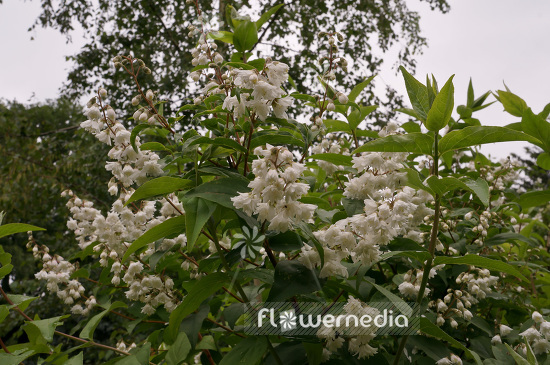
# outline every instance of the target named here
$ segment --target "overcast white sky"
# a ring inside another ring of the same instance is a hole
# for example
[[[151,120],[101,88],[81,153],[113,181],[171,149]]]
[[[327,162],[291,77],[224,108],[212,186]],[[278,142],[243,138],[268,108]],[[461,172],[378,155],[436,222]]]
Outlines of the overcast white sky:
[[[535,112],[539,112],[550,100],[550,70],[549,66],[550,44],[547,37],[550,33],[550,22],[547,16],[550,12],[550,1],[540,0],[523,1],[519,0],[451,0],[451,12],[445,15],[430,11],[428,5],[417,0],[408,0],[409,6],[422,14],[421,24],[423,33],[428,39],[430,45],[418,59],[417,77],[423,81],[427,73],[433,73],[441,85],[453,72],[456,92],[455,105],[464,104],[469,77],[473,78],[476,96],[488,90],[502,89],[504,80],[512,91],[523,97]],[[73,35],[73,42],[67,45],[65,37],[50,29],[40,29],[33,33],[26,32],[40,12],[40,1],[4,0],[4,4],[0,5],[0,44],[3,51],[0,60],[0,98],[15,99],[21,102],[38,101],[56,97],[70,67],[64,56],[76,53],[84,41]],[[490,125],[504,125],[518,120],[502,111],[502,106],[496,104],[477,114],[482,123]],[[494,156],[505,157],[511,152],[522,152],[522,144],[514,142],[494,145],[483,149]],[[405,89],[400,75],[395,75],[394,70],[386,69],[379,77],[404,94]]]

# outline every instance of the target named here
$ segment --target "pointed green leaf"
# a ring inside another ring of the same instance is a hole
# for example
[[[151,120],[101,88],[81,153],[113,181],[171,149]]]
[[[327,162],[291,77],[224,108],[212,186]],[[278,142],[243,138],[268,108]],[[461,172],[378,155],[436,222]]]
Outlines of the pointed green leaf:
[[[439,143],[439,151],[441,154],[445,152],[484,144],[511,141],[527,141],[538,145],[542,144],[539,140],[527,134],[503,127],[489,126],[474,126],[452,131],[451,131],[442,138]]]
[[[545,120],[545,119],[534,114],[530,108],[526,108],[523,113],[521,124],[522,130],[526,133],[532,136],[541,141],[546,151],[550,153],[550,123]]]
[[[321,286],[315,273],[299,262],[285,260],[279,262],[275,268],[274,277],[274,283],[272,287],[267,300],[270,301],[283,301],[296,295],[305,294],[321,290]]]
[[[366,86],[368,86],[375,77],[375,74],[364,81],[361,82],[354,87],[351,91],[348,97],[349,101],[354,102],[355,102],[360,93],[364,90]]]
[[[0,226],[0,238],[10,235],[29,231],[43,231],[46,229],[35,226],[27,224],[17,223],[9,223],[11,224],[7,224]]]
[[[193,186],[193,182],[191,180],[178,178],[177,177],[163,176],[148,181],[141,185],[132,195],[125,205],[127,205],[133,202],[140,200],[171,193],[181,189],[187,189]]]
[[[550,190],[546,190],[542,191],[533,191],[525,193],[520,195],[519,199],[517,200],[523,209],[527,209],[533,207],[547,204],[550,200]]]
[[[251,336],[243,340],[234,347],[227,355],[222,358],[220,365],[255,365],[261,362],[264,355],[268,348],[267,338],[263,336]]]
[[[233,34],[232,32],[224,31],[215,31],[213,32],[209,32],[208,34],[208,38],[209,38],[220,41],[226,43],[233,44]]]
[[[518,96],[508,91],[497,90],[499,100],[503,105],[505,110],[512,115],[519,117],[522,117],[523,113],[527,108],[526,102]]]
[[[433,136],[421,133],[408,133],[410,134],[396,135],[392,135],[365,143],[360,147],[356,149],[353,153],[370,152],[405,152],[431,155],[434,142]]]
[[[446,333],[427,318],[425,317],[420,318],[420,323],[421,331],[426,334],[445,341],[447,342],[456,348],[463,350],[467,354],[474,359],[477,365],[481,365],[483,364],[478,354],[470,350],[465,346],[454,338]]]
[[[220,272],[216,272],[203,277],[195,283],[183,300],[178,306],[170,315],[169,325],[166,331],[169,337],[175,340],[179,331],[180,325],[184,318],[193,312],[199,307],[201,303],[221,288],[227,283],[231,281],[231,277],[225,273]]]
[[[233,37],[233,43],[236,49],[240,52],[244,52],[250,49],[255,45],[258,40],[258,36],[256,24],[248,20],[242,20],[236,27]]]
[[[444,128],[449,123],[454,106],[454,87],[452,83],[453,75],[452,75],[445,84],[439,93],[435,97],[433,104],[429,110],[425,124],[426,128],[431,131],[438,131]]]
[[[468,254],[468,255],[456,257],[439,256],[434,259],[434,265],[445,264],[460,264],[471,265],[495,271],[507,273],[516,277],[526,282],[530,281],[514,267],[509,264],[502,261],[495,260],[480,256],[472,254]]]
[[[185,232],[185,215],[175,217],[171,218],[152,228],[147,231],[130,245],[127,250],[122,259],[123,262],[127,260],[129,256],[138,250],[146,246],[150,243],[165,237],[174,237],[184,232]]]
[[[401,70],[404,78],[407,91],[410,101],[420,120],[425,121],[427,117],[428,113],[430,109],[427,87],[417,80],[402,67],[398,68]]]
[[[216,204],[208,200],[197,197],[193,197],[182,201],[185,212],[185,221],[187,241],[187,250],[191,251],[195,242],[199,236],[203,227],[214,212],[216,208]]]
[[[184,332],[180,332],[177,336],[176,340],[170,347],[165,357],[166,365],[178,365],[184,362],[188,354],[191,349],[191,345],[187,336]]]
[[[259,19],[255,22],[257,30],[258,29],[260,29],[263,24],[269,20],[284,4],[280,4],[273,7],[266,12],[261,15]]]
[[[539,167],[544,168],[542,169],[550,170],[550,154],[545,152],[539,155],[536,162]]]

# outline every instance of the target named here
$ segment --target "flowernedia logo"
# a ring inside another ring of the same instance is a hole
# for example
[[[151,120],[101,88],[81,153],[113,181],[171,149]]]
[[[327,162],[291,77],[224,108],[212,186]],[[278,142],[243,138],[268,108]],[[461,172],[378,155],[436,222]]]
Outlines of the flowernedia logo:
[[[363,304],[355,300],[351,300],[346,303],[339,303],[327,304],[303,302],[299,303],[278,302],[256,303],[251,303],[246,306],[245,315],[245,333],[251,335],[280,334],[324,336],[336,334],[344,336],[367,335],[382,335],[386,334],[401,335],[413,335],[419,328],[419,318],[416,314],[417,304],[382,302]]]

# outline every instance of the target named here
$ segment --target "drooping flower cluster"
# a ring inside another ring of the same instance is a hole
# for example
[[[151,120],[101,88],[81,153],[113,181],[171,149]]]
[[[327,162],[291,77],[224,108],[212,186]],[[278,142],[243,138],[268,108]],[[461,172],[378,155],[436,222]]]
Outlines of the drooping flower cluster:
[[[550,352],[550,322],[545,319],[539,312],[536,311],[532,313],[532,319],[534,322],[533,326],[519,334],[522,337],[527,341],[528,341],[535,355],[537,355]],[[525,343],[522,347],[524,355],[526,352]]]
[[[174,246],[184,246],[186,242],[185,234],[172,239],[165,239],[157,246],[151,242],[143,253],[131,255],[129,260],[123,262],[122,259],[131,243],[141,236],[148,230],[169,218],[183,213],[183,207],[175,195],[171,195],[158,201],[148,201],[126,204],[134,192],[132,186],[141,184],[149,179],[163,174],[162,166],[156,153],[148,151],[134,150],[130,143],[130,132],[118,121],[112,108],[101,106],[101,98],[107,95],[100,90],[98,104],[96,98],[92,99],[85,113],[90,119],[80,125],[95,136],[101,141],[112,146],[108,156],[114,161],[107,162],[106,169],[112,173],[113,177],[109,183],[109,194],[118,196],[107,215],[94,207],[92,202],[81,199],[71,191],[66,191],[61,195],[70,197],[67,204],[72,216],[67,223],[67,227],[74,232],[80,248],[84,249],[94,243],[93,251],[99,255],[100,266],[109,267],[113,275],[111,281],[112,285],[119,286],[123,280],[127,286],[126,297],[131,300],[144,302],[142,312],[149,315],[155,313],[155,307],[162,305],[169,311],[173,310],[180,301],[173,289],[173,280],[166,275],[161,275],[144,273],[144,259],[157,252],[170,250]],[[51,265],[45,261],[43,272],[39,273],[41,278],[48,279],[55,274],[62,277],[57,271],[60,267],[64,275],[68,277],[74,268],[66,265]],[[89,310],[76,305],[71,309],[75,313],[86,314]],[[140,145],[139,138],[135,138],[136,147]],[[153,94],[148,92],[147,98],[154,98]],[[63,298],[68,305],[70,300]]]
[[[283,232],[292,228],[292,224],[307,221],[312,218],[316,206],[311,204],[305,204],[298,201],[309,189],[308,184],[297,182],[306,167],[302,164],[293,161],[293,154],[285,147],[275,147],[268,144],[264,150],[260,147],[255,149],[254,154],[264,157],[253,161],[252,166],[255,178],[248,186],[252,188],[252,192],[242,193],[232,199],[235,208],[241,209],[250,216],[257,214],[259,222],[269,222],[268,229]]]
[[[343,308],[345,312],[341,315],[343,319],[336,323],[339,325],[328,327],[322,324],[317,331],[317,336],[326,340],[326,346],[323,355],[327,359],[331,353],[336,351],[342,347],[348,341],[348,348],[349,352],[355,355],[360,359],[375,355],[379,350],[369,345],[370,341],[376,337],[377,326],[365,327],[361,327],[361,335],[348,336],[347,341],[342,334],[349,330],[348,324],[353,322],[344,320],[349,315],[359,317],[366,316],[374,318],[380,314],[379,310],[369,306],[357,299],[350,296]]]
[[[458,323],[452,316],[457,316],[468,321],[472,319],[473,315],[469,309],[480,301],[486,298],[487,294],[491,293],[498,282],[498,277],[491,275],[489,270],[470,266],[468,271],[462,272],[456,279],[456,283],[462,286],[458,290],[448,289],[448,293],[443,300],[439,299],[430,302],[429,306],[436,309],[437,317],[436,325],[441,326],[448,320],[453,328],[457,328]]]
[[[96,300],[94,296],[87,297],[84,295],[85,289],[77,279],[71,279],[71,275],[77,270],[74,265],[57,254],[50,256],[48,246],[38,245],[32,236],[32,232],[29,232],[29,240],[27,247],[32,249],[34,258],[41,260],[43,265],[42,270],[35,274],[36,279],[41,280],[46,280],[47,284],[47,290],[55,294],[67,305],[74,305],[72,308],[73,313],[87,315],[96,303]],[[83,303],[84,307],[80,304]]]
[[[415,270],[410,270],[404,275],[403,279],[404,281],[397,288],[404,297],[409,298],[416,299],[418,295],[423,277],[424,271],[417,269],[413,269]],[[442,268],[445,265],[438,265],[431,268],[429,273],[428,280],[436,276],[438,270]],[[424,296],[425,297],[430,293],[430,289],[425,287]]]
[[[432,200],[431,195],[422,190],[418,191],[404,185],[406,181],[406,174],[398,171],[402,166],[407,154],[395,153],[365,153],[358,157],[353,158],[353,167],[357,169],[360,175],[351,179],[346,185],[344,195],[349,198],[364,201],[363,213],[340,220],[326,229],[315,232],[315,236],[324,247],[324,265],[321,271],[321,277],[327,277],[336,274],[347,278],[347,269],[340,263],[344,258],[351,257],[354,262],[359,262],[368,265],[378,261],[380,254],[380,246],[386,245],[394,238],[401,235],[419,242],[422,241],[422,232],[415,230],[423,221],[424,217],[433,214],[433,210],[427,207],[426,203]],[[312,246],[304,246],[301,253],[300,261],[311,269],[321,262],[318,252]],[[388,129],[394,131],[396,127],[392,125]],[[388,133],[385,129],[382,133]]]

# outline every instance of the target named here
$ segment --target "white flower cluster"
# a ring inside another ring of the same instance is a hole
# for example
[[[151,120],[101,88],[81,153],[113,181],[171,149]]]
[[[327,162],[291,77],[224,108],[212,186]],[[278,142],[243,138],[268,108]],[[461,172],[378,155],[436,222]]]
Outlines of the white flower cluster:
[[[475,304],[486,297],[488,293],[492,292],[492,287],[495,287],[498,281],[498,277],[491,275],[489,270],[477,268],[471,265],[468,271],[462,273],[456,278],[456,283],[462,285],[461,290],[448,289],[447,294],[443,300],[438,299],[429,303],[430,307],[435,308],[437,313],[437,319],[436,324],[441,327],[448,319],[452,328],[458,328],[458,322],[451,316],[458,316],[468,321],[472,319],[473,315],[469,309]]]
[[[263,71],[253,70],[248,70],[232,69],[229,73],[228,77],[224,77],[224,86],[229,90],[236,88],[247,91],[240,93],[239,97],[228,94],[225,99],[223,104],[223,108],[228,111],[232,111],[237,119],[244,115],[246,106],[261,120],[265,121],[271,109],[276,117],[287,119],[286,110],[292,105],[293,99],[288,96],[284,96],[284,92],[281,86],[288,78],[288,65],[277,61],[272,61],[268,59]]]
[[[532,318],[535,323],[534,325],[518,335],[522,337],[528,341],[533,351],[536,355],[550,352],[550,322],[546,321],[542,315],[536,311],[532,313]],[[523,347],[524,355],[526,351],[525,347]]]
[[[259,147],[254,150],[254,154],[264,157],[253,161],[252,166],[255,178],[248,186],[252,188],[252,192],[241,193],[231,199],[235,207],[242,210],[250,216],[257,214],[260,222],[269,222],[268,230],[284,232],[292,228],[292,224],[310,220],[316,208],[315,205],[302,203],[298,201],[309,189],[308,184],[297,182],[306,167],[302,164],[293,161],[293,154],[285,147],[275,147],[267,144],[265,149]]]
[[[314,144],[312,148],[312,154],[332,153],[345,155],[349,155],[349,151],[345,148],[341,148],[345,140],[335,140],[335,136],[331,134],[327,134],[320,143]],[[343,170],[343,166],[338,166],[332,163],[327,161],[320,160],[316,162],[325,171],[327,175],[331,175],[335,172],[339,170]]]
[[[179,301],[173,289],[174,282],[169,276],[144,273],[146,265],[143,260],[158,251],[166,251],[175,246],[186,246],[186,236],[182,235],[172,239],[166,239],[157,247],[152,242],[144,252],[123,263],[122,259],[131,243],[141,236],[148,230],[169,218],[183,212],[183,208],[176,196],[171,195],[158,201],[143,201],[138,204],[126,205],[135,190],[131,187],[134,183],[139,185],[151,177],[158,176],[163,173],[158,154],[148,151],[135,151],[130,144],[130,132],[117,120],[114,111],[109,107],[103,108],[95,102],[95,97],[88,106],[86,113],[89,119],[80,125],[103,142],[113,146],[109,153],[109,157],[116,161],[107,162],[106,169],[114,175],[109,184],[109,194],[119,195],[106,215],[94,207],[92,202],[81,199],[70,190],[62,192],[62,196],[70,196],[67,204],[72,216],[67,223],[67,227],[75,233],[80,248],[84,249],[90,245],[95,244],[93,251],[99,255],[99,262],[102,267],[110,267],[113,274],[111,281],[112,285],[119,286],[122,280],[127,284],[126,298],[145,303],[142,312],[149,315],[153,314],[156,306],[163,305],[168,312],[174,310]],[[60,276],[59,271],[67,278],[74,269],[69,262],[64,261],[46,265],[38,278],[48,279],[55,274]],[[86,314],[88,310],[75,305],[72,312]],[[80,288],[68,291],[70,295],[84,289]],[[70,296],[64,296],[65,303],[71,301]],[[153,92],[148,92],[147,98],[154,98]],[[52,291],[57,291],[51,284],[48,288]],[[100,90],[100,96],[105,97],[105,93]],[[157,210],[157,203],[162,207]],[[139,139],[135,143],[139,147]]]
[[[422,270],[415,269],[413,270],[409,270],[403,277],[404,281],[398,286],[398,289],[403,296],[410,298],[416,299],[418,295],[423,277],[424,271]],[[429,274],[429,279],[435,277],[437,271],[444,267],[444,265],[438,265],[431,268]],[[430,289],[426,287],[424,293],[424,298],[430,293]]]
[[[130,143],[131,132],[124,127],[120,121],[116,120],[116,115],[113,109],[108,106],[102,109],[96,102],[94,97],[88,104],[88,108],[85,113],[89,119],[81,123],[81,127],[92,134],[102,142],[114,147],[107,154],[113,161],[107,162],[106,169],[111,172],[116,179],[125,187],[129,187],[135,183],[139,186],[151,177],[156,177],[163,174],[162,166],[159,162],[159,157],[156,153],[149,151],[134,150]],[[136,138],[136,148],[140,145],[139,138]],[[114,195],[117,193],[114,187],[110,192]]]
[[[30,231],[29,234],[29,241],[27,245],[28,249],[32,247],[33,255],[36,259],[42,260],[43,266],[42,270],[35,274],[35,278],[39,280],[47,280],[47,290],[55,294],[67,305],[73,305],[72,310],[73,313],[87,315],[96,303],[96,299],[93,295],[88,298],[84,296],[85,289],[78,280],[69,278],[75,271],[75,266],[64,258],[58,255],[51,256],[49,253],[49,248],[45,246],[39,246],[34,240]],[[80,303],[83,302],[84,308]]]
[[[400,235],[421,242],[423,238],[422,233],[414,229],[422,223],[425,216],[433,214],[433,210],[424,205],[433,198],[426,191],[418,191],[405,185],[406,175],[397,170],[403,168],[402,161],[406,158],[406,154],[396,153],[365,153],[358,157],[353,158],[353,167],[357,169],[360,176],[352,178],[350,182],[346,183],[345,196],[353,199],[364,200],[364,212],[338,221],[326,229],[314,233],[316,237],[324,247],[324,266],[321,271],[321,277],[336,275],[347,277],[347,271],[340,261],[350,256],[354,262],[360,262],[369,265],[379,260],[380,253],[379,247],[387,244],[394,238]],[[311,269],[321,263],[319,254],[313,247],[305,245],[302,250],[299,260]],[[393,124],[390,130],[394,130]]]
[[[338,334],[344,333],[347,330],[345,316],[352,315],[357,317],[368,316],[374,318],[381,313],[378,309],[370,307],[364,303],[350,296],[344,307],[344,319],[339,322],[339,326],[326,327],[322,324],[317,332],[317,336],[326,340],[326,344],[324,357],[329,357],[331,353],[336,351],[342,347],[346,341],[345,337]],[[375,338],[376,326],[372,326],[368,328],[364,326],[361,330],[364,334],[352,336],[348,339],[348,348],[349,352],[355,355],[360,359],[375,355],[379,350],[369,345],[370,341]]]

